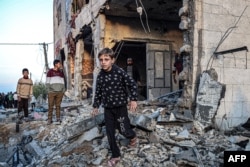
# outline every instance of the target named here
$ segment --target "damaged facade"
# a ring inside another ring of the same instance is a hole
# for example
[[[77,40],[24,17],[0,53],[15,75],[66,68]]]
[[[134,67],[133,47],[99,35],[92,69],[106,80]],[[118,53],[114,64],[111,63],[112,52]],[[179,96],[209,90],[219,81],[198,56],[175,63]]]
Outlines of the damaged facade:
[[[172,74],[176,53],[183,55],[183,70],[179,75],[179,79],[185,80],[182,94],[177,103],[180,110],[191,109],[196,119],[206,127],[211,125],[219,129],[226,130],[246,122],[249,117],[250,96],[248,93],[250,80],[247,76],[249,68],[247,47],[249,43],[248,36],[249,1],[241,0],[236,2],[232,0],[225,1],[209,0],[161,0],[157,1],[145,0],[128,0],[124,1],[114,0],[66,0],[62,1],[54,0],[54,28],[55,56],[63,61],[67,84],[67,95],[77,100],[90,98],[95,89],[95,78],[100,68],[97,55],[102,48],[109,47],[116,52],[116,64],[123,68],[126,64],[126,59],[131,56],[138,67],[139,65],[142,84],[139,88],[140,99],[152,100],[179,89],[173,81]]]
[[[90,102],[95,88],[95,77],[100,69],[97,57],[98,51],[105,47],[113,48],[116,53],[116,64],[124,68],[127,56],[132,57],[140,68],[142,84],[139,90],[141,95],[136,114],[129,113],[130,122],[138,137],[138,145],[135,149],[127,147],[129,140],[117,133],[117,141],[121,147],[122,160],[116,166],[164,167],[168,166],[177,167],[192,166],[197,167],[224,166],[225,151],[250,151],[249,123],[245,123],[249,117],[248,76],[248,31],[249,2],[241,0],[236,2],[232,0],[211,1],[175,0],[129,0],[121,2],[117,0],[91,0],[87,1],[79,0],[54,0],[54,27],[55,57],[62,60],[66,76],[67,86],[66,95],[73,100],[64,99],[61,106],[62,124],[46,125],[47,113],[37,112],[30,112],[29,116],[30,120],[19,125],[16,121],[17,109],[0,109],[0,166],[7,167],[18,163],[13,153],[18,147],[20,152],[19,161],[25,166],[45,166],[49,167],[60,166],[106,166],[110,155],[110,151],[104,124],[104,115],[103,110],[95,117],[91,117],[90,113],[93,109]],[[172,73],[174,69],[175,53],[183,55],[183,71],[178,75],[179,79],[185,81],[183,90],[178,90],[178,83],[173,82]]]

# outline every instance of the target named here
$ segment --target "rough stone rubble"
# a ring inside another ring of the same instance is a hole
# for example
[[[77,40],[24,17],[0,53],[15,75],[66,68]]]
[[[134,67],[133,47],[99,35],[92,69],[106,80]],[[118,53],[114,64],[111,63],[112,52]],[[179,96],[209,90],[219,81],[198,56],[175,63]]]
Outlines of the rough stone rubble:
[[[150,101],[139,101],[138,110],[136,114],[130,113],[131,124],[136,132],[139,139],[138,144],[136,148],[128,148],[127,145],[129,141],[118,133],[116,137],[121,149],[122,158],[117,166],[146,167],[180,167],[189,166],[200,167],[223,166],[224,150],[250,150],[250,145],[249,140],[250,134],[246,126],[237,127],[228,131],[221,131],[213,126],[212,119],[216,115],[215,108],[205,104],[205,94],[204,89],[209,84],[221,90],[221,86],[212,81],[210,84],[211,79],[206,75],[202,76],[205,83],[198,93],[197,98],[199,98],[199,93],[203,98],[200,97],[198,108],[202,106],[207,106],[210,110],[198,119],[194,118],[191,110],[185,109],[181,110],[179,106],[181,92],[182,90],[170,93],[166,95]],[[106,166],[110,154],[109,147],[105,131],[103,111],[98,116],[93,119],[90,115],[92,108],[88,100],[80,102],[62,103],[62,125],[46,125],[47,113],[37,112],[30,113],[31,121],[20,124],[18,134],[16,131],[16,110],[1,110],[0,118],[1,122],[0,127],[0,166],[11,166],[12,160],[7,163],[6,162],[11,156],[16,145],[21,141],[22,137],[28,136],[32,136],[33,140],[22,147],[24,151],[28,151],[29,164],[20,151],[20,158],[25,166],[46,166],[48,167],[61,166],[65,167],[70,166],[81,167],[86,166]],[[216,99],[213,104],[218,105],[219,98],[213,98],[211,93],[207,93],[210,99]],[[216,97],[220,96],[217,92]]]

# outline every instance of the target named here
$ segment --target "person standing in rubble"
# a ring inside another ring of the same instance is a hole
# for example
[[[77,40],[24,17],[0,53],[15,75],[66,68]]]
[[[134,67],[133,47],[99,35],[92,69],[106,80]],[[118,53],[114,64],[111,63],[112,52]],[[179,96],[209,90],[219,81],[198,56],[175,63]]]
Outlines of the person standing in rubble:
[[[174,82],[175,84],[177,83],[176,74],[178,77],[180,73],[181,73],[183,69],[183,56],[177,53],[175,55],[175,60],[174,65],[173,76]],[[184,85],[184,81],[182,80],[178,80],[179,89],[183,89]]]
[[[25,67],[22,71],[23,77],[18,80],[17,86],[16,90],[18,99],[18,117],[20,121],[23,118],[20,113],[21,113],[23,109],[24,113],[24,121],[28,121],[28,102],[31,97],[33,93],[33,82],[29,77],[29,70],[26,68]]]
[[[31,105],[31,111],[35,111],[34,110],[36,106],[36,99],[34,95],[33,95],[31,99],[31,103],[30,101]]]
[[[118,128],[119,132],[127,138],[130,139],[129,147],[135,147],[137,143],[137,138],[135,133],[130,126],[130,121],[128,115],[128,110],[127,106],[128,102],[128,95],[126,87],[128,87],[130,94],[130,101],[129,105],[131,111],[135,113],[137,106],[137,86],[134,80],[121,68],[114,64],[115,59],[113,50],[108,48],[104,48],[99,52],[98,57],[102,68],[97,77],[96,89],[94,97],[92,116],[96,116],[98,114],[98,110],[101,104],[104,108],[104,116],[107,134],[108,140],[112,154],[112,155],[108,163],[109,166],[113,166],[119,162],[121,154],[116,142],[115,133],[115,129]]]
[[[133,60],[133,59],[129,57],[128,59],[127,57],[127,65],[125,69],[125,70],[129,76],[131,76],[135,81],[138,85],[142,85],[141,84],[140,76],[138,68],[134,65]]]
[[[18,101],[18,97],[17,92],[14,92],[13,98],[14,100],[14,108],[17,108]]]
[[[60,60],[55,59],[53,62],[54,67],[47,72],[46,81],[46,86],[48,94],[48,120],[47,124],[49,125],[53,123],[52,119],[53,113],[53,108],[55,105],[56,109],[56,120],[57,124],[60,124],[61,122],[61,114],[60,116],[61,105],[62,99],[64,95],[65,89],[64,74],[62,70],[61,69],[62,66]]]

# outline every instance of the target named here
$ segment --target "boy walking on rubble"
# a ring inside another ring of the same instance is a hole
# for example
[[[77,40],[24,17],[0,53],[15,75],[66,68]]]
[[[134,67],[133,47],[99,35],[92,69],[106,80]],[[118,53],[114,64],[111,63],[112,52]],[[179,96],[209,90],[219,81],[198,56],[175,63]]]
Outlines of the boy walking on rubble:
[[[113,64],[115,60],[113,50],[108,48],[104,48],[99,52],[98,57],[102,68],[97,77],[96,89],[95,94],[93,106],[92,116],[98,115],[98,109],[101,104],[104,108],[104,116],[108,140],[112,154],[112,155],[108,163],[109,166],[114,166],[119,162],[121,154],[116,142],[115,135],[115,129],[118,128],[119,132],[127,138],[131,140],[129,146],[132,147],[136,146],[137,139],[136,134],[130,127],[130,121],[128,115],[127,105],[128,93],[126,87],[127,86],[130,93],[130,110],[135,112],[137,107],[137,86],[135,82],[124,70]]]

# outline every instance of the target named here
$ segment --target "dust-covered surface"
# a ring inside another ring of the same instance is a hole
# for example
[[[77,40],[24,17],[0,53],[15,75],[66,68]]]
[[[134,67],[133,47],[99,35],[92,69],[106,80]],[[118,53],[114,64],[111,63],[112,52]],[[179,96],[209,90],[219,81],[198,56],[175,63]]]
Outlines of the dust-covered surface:
[[[170,101],[165,99],[151,102],[139,102],[138,110],[136,114],[130,114],[131,121],[131,125],[137,133],[138,141],[137,147],[133,148],[126,147],[129,141],[121,135],[117,133],[116,138],[121,150],[121,159],[117,166],[134,166],[138,167],[153,166],[161,167],[169,166],[173,167],[192,166],[223,166],[224,150],[249,150],[249,145],[248,130],[240,126],[236,129],[226,133],[216,130],[212,127],[208,128],[204,128],[199,122],[193,119],[191,111],[178,109],[175,104],[176,101]],[[30,121],[19,124],[19,132],[16,132],[16,121],[5,122],[0,124],[0,155],[1,166],[12,166],[12,160],[6,164],[7,159],[11,156],[16,145],[20,143],[23,136],[31,136],[33,140],[22,147],[28,154],[31,160],[27,162],[20,151],[20,162],[27,166],[44,166],[48,167],[63,166],[94,166],[107,166],[107,162],[111,155],[105,131],[105,127],[102,121],[102,111],[99,117],[93,119],[90,115],[92,108],[88,102],[83,102],[76,107],[72,104],[62,108],[62,123],[59,125],[55,124],[47,125],[47,113],[30,113]]]

